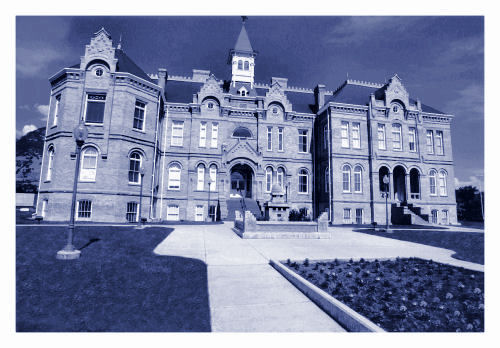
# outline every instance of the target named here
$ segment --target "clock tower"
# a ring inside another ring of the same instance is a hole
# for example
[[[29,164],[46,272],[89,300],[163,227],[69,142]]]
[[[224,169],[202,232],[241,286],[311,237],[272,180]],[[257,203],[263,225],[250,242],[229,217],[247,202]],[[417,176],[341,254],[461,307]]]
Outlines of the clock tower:
[[[232,75],[231,82],[234,87],[237,82],[250,83],[250,89],[253,89],[254,81],[254,75],[255,59],[257,52],[253,50],[245,26],[247,18],[246,16],[242,16],[242,27],[234,48],[230,50],[229,55],[228,62],[231,66],[232,70]]]

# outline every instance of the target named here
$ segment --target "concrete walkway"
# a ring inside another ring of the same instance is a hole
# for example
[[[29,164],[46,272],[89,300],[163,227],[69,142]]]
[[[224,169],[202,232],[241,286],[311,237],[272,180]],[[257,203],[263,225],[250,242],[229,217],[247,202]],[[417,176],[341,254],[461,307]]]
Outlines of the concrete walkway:
[[[174,230],[166,239],[155,248],[154,252],[162,255],[179,256],[199,259],[207,264],[209,295],[212,331],[247,332],[276,332],[291,331],[295,332],[344,331],[341,327],[273,269],[268,263],[270,259],[281,260],[302,260],[306,258],[313,260],[329,259],[372,258],[419,257],[484,272],[484,265],[458,260],[451,257],[454,253],[450,250],[355,232],[351,228],[335,227],[330,229],[332,239],[241,239],[231,230],[233,222],[220,225],[174,225]]]

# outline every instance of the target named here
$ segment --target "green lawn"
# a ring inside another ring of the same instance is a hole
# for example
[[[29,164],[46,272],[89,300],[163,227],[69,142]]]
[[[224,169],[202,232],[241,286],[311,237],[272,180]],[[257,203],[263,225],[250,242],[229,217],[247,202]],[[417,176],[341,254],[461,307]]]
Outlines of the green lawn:
[[[457,259],[476,263],[480,264],[484,264],[484,233],[459,232],[455,232],[448,230],[439,231],[419,230],[395,230],[390,233],[374,231],[373,229],[357,229],[356,232],[360,232],[378,236],[413,242],[443,248],[455,251],[453,257]]]
[[[66,228],[42,226],[18,226],[16,230],[16,321],[17,331],[107,331],[118,332],[211,331],[206,266],[202,261],[179,257],[159,256],[153,253],[154,248],[170,234],[172,228],[154,227],[138,230],[128,227],[107,227],[84,226],[76,228],[75,246],[83,251],[79,260],[61,261],[55,258],[56,252],[64,246]]]

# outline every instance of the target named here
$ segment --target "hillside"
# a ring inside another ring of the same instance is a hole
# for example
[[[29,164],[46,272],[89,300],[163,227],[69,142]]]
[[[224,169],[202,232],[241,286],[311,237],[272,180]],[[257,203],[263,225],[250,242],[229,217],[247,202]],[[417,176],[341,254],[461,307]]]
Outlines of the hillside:
[[[45,127],[42,127],[25,135],[16,141],[16,192],[33,193],[37,192],[39,181],[42,158],[44,139],[45,131]]]

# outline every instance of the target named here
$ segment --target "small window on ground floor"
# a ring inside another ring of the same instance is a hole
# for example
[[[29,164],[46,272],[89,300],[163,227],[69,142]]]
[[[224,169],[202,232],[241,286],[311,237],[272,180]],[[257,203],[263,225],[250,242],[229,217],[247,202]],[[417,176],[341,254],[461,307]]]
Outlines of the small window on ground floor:
[[[356,217],[355,215],[356,220],[356,224],[360,225],[363,224],[363,209],[361,208],[357,208],[356,211]]]
[[[92,206],[92,201],[88,200],[81,200],[78,203],[77,219],[89,219],[91,218]]]
[[[434,209],[432,210],[431,211],[431,223],[436,224],[438,223],[438,210]]]
[[[179,206],[177,205],[168,205],[167,210],[167,220],[172,221],[179,221]]]
[[[138,203],[136,202],[128,202],[127,205],[127,209],[126,218],[128,222],[137,222],[138,214]]]
[[[195,221],[199,221],[198,222],[204,221],[204,206],[202,205],[196,205],[195,214]]]
[[[214,205],[210,205],[209,210],[209,215],[210,221],[215,221],[216,215],[216,206]]]
[[[343,213],[343,223],[346,224],[351,224],[351,209],[349,208],[344,208]]]
[[[41,216],[44,218],[46,217],[47,210],[48,204],[48,199],[44,199],[42,202]]]
[[[448,210],[442,210],[442,224],[444,225],[448,225],[449,223]]]

